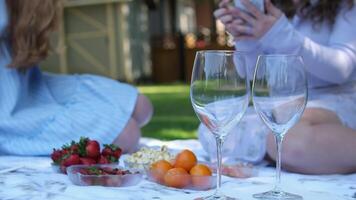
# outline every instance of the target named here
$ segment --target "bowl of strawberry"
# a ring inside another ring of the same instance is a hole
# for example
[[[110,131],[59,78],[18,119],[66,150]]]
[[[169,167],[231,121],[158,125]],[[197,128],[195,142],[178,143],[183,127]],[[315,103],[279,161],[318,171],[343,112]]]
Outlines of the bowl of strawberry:
[[[109,164],[104,165],[90,165],[92,166],[84,165],[72,165],[67,168],[67,173],[69,178],[73,184],[81,186],[95,186],[116,187],[125,187],[132,186],[138,184],[142,180],[142,176],[139,172],[135,172],[118,168],[117,165]]]
[[[53,149],[51,156],[52,161],[53,161],[52,165],[56,171],[59,171],[63,173],[67,173],[66,172],[67,167],[74,165],[84,165],[107,164],[114,163],[118,164],[122,151],[119,147],[113,144],[108,145],[104,143],[102,151],[100,145],[98,141],[87,138],[82,137],[79,142],[72,141],[71,144],[63,145],[61,149]]]

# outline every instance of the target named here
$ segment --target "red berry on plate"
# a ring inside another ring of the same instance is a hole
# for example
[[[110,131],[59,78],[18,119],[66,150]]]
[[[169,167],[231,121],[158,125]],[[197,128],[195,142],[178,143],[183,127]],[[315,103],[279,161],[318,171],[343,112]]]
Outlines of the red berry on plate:
[[[79,146],[76,144],[72,144],[70,147],[70,151],[71,153],[75,153],[75,154],[79,153]]]
[[[113,152],[109,145],[104,145],[104,148],[101,153],[103,156],[109,156],[113,154]]]
[[[62,164],[63,166],[68,167],[68,166],[80,164],[81,162],[79,155],[75,154],[71,154],[73,155],[65,156],[63,161]]]
[[[101,155],[99,160],[98,161],[99,164],[109,164],[109,161],[105,156]]]
[[[91,158],[80,158],[81,164],[86,165],[92,165],[97,163],[96,160],[95,160]]]
[[[61,150],[59,150],[53,149],[53,151],[51,155],[51,159],[52,159],[54,163],[59,164],[60,160],[61,160],[62,154]]]
[[[92,158],[96,159],[97,158],[100,156],[100,146],[98,142],[94,140],[89,140],[87,143],[85,148],[86,152],[86,156]]]
[[[113,156],[117,159],[119,159],[121,156],[122,152],[121,148],[118,148],[114,151]]]

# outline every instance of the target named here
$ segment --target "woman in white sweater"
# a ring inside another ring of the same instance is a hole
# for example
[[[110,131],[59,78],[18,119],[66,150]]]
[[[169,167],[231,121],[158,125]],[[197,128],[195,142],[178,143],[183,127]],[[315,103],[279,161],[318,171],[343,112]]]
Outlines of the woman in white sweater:
[[[228,31],[236,41],[236,49],[249,52],[249,58],[248,62],[249,72],[252,74],[258,54],[300,54],[304,59],[308,75],[310,94],[308,105],[300,122],[290,130],[286,137],[282,157],[284,168],[291,171],[306,173],[347,173],[356,171],[356,34],[356,8],[353,0],[281,0],[273,3],[269,0],[265,0],[265,13],[261,12],[247,0],[240,0],[248,12],[244,12],[237,8],[231,6],[230,0],[221,0],[219,9],[213,14],[225,24]],[[270,133],[267,140],[267,153],[274,160],[276,150],[273,137]]]

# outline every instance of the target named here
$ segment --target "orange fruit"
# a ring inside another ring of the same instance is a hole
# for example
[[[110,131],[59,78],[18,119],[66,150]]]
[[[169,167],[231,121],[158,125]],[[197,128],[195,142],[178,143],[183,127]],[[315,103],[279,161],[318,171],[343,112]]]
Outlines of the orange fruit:
[[[197,159],[195,155],[192,151],[188,150],[183,150],[183,151],[179,153],[176,157],[174,167],[178,168],[182,168],[189,172],[191,168],[197,164]]]
[[[190,174],[196,176],[211,176],[212,174],[211,169],[207,166],[203,164],[198,164],[196,165],[190,170]]]
[[[212,181],[211,177],[212,173],[210,168],[207,166],[203,164],[196,164],[190,171],[191,177],[193,186],[198,189],[203,190],[210,189],[212,184],[211,181]]]
[[[182,168],[173,168],[169,170],[168,170],[164,177],[164,182],[166,186],[177,188],[183,188],[189,185],[190,183],[190,176],[186,170]]]
[[[165,160],[159,160],[151,165],[150,170],[150,176],[154,179],[152,180],[156,181],[160,183],[163,183],[164,179],[164,177],[167,171],[173,168],[173,167],[170,162],[169,162]]]

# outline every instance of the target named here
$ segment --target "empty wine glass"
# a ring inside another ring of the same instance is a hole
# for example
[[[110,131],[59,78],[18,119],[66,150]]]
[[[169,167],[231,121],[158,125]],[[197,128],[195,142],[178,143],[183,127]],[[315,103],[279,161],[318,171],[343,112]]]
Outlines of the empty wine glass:
[[[230,131],[241,119],[247,108],[249,100],[249,85],[245,73],[245,56],[242,52],[226,51],[199,51],[196,55],[192,75],[190,95],[192,104],[195,112],[200,120],[211,132],[215,137],[217,149],[217,184],[215,192],[212,196],[205,197],[199,199],[234,199],[220,193],[221,181],[221,170],[222,158],[221,154],[222,146],[226,137]]]
[[[278,200],[282,199],[295,200],[303,199],[301,196],[285,192],[281,189],[281,183],[280,179],[282,142],[287,131],[299,121],[304,111],[307,101],[308,94],[307,79],[303,61],[301,57],[296,55],[261,55],[258,59],[255,70],[252,91],[253,102],[256,111],[265,123],[272,131],[275,137],[277,146],[276,173],[276,181],[274,190],[252,196],[259,199]]]

